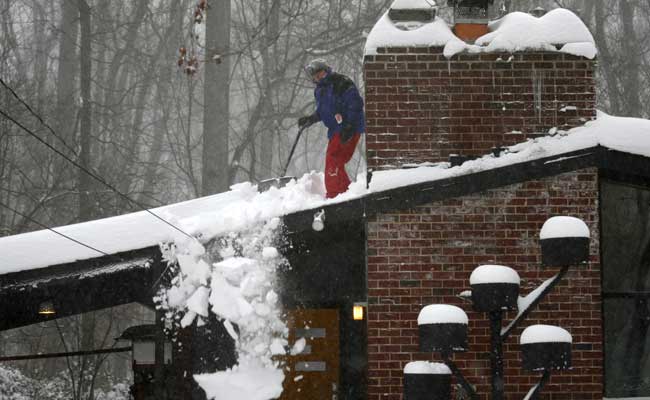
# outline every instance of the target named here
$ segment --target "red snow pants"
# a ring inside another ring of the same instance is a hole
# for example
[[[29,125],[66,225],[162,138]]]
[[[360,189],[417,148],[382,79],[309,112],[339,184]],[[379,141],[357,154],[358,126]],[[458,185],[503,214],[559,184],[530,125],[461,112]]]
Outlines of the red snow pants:
[[[355,151],[356,147],[361,135],[357,133],[345,143],[341,143],[340,134],[336,132],[329,141],[326,154],[325,173],[325,185],[327,194],[326,198],[333,198],[342,193],[346,192],[351,182],[345,170],[345,164],[350,161]]]

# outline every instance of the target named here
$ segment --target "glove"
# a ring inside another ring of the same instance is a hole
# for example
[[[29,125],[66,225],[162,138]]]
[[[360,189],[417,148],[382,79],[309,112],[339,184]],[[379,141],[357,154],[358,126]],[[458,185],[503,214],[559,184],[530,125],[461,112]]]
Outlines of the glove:
[[[344,123],[341,130],[341,143],[345,143],[351,139],[355,134],[355,128],[352,124],[348,124]]]
[[[316,114],[312,114],[312,115],[302,117],[298,119],[298,125],[300,129],[308,127],[318,122],[318,118]]]

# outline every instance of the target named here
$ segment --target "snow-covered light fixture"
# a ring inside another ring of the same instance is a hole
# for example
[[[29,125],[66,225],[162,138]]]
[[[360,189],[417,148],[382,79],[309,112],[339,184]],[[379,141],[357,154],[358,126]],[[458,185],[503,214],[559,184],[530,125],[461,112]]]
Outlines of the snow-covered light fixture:
[[[589,244],[590,234],[588,226],[581,220],[575,217],[561,216],[549,218],[544,224],[540,233],[540,240],[542,255],[542,264],[548,267],[567,266],[587,263],[589,259]]]
[[[313,231],[322,232],[325,226],[325,211],[321,210],[314,215],[312,226]]]
[[[444,364],[425,361],[415,361],[407,364],[404,369],[404,400],[447,400],[451,398],[451,370]]]
[[[519,296],[520,278],[518,273],[513,269],[508,267],[497,265],[485,265],[477,268],[473,271],[470,277],[470,282],[473,306],[476,311],[483,312],[488,312],[504,310],[512,310],[517,308],[517,301]]]
[[[564,329],[559,327],[547,325],[535,325],[525,329],[520,338],[523,368],[529,371],[565,370],[571,368],[571,353],[572,337],[570,333]]]
[[[468,319],[467,315],[461,308],[450,305],[436,304],[424,307],[420,312],[418,317],[419,339],[419,347],[421,352],[440,352],[445,354],[449,354],[453,352],[462,352],[467,350],[467,341]]]
[[[51,300],[47,300],[40,303],[38,311],[38,314],[44,316],[51,316],[56,314],[56,312],[53,301]]]

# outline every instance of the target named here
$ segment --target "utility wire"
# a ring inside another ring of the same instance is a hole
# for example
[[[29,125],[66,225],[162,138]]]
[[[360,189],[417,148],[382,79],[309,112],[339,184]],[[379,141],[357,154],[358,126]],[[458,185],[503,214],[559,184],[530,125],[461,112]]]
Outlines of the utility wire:
[[[105,256],[110,256],[112,255],[105,252],[62,233],[42,223],[23,213],[0,201],[0,205],[13,212],[45,229],[50,231],[64,238],[82,246],[99,253]]]
[[[69,150],[76,156],[78,156],[77,152],[61,137],[57,135],[51,126],[46,123],[41,116],[32,109],[30,105],[23,100],[15,91],[13,88],[11,88],[0,76],[0,84],[10,91],[13,96],[33,115],[38,119],[40,123],[48,129],[51,133],[54,136],[60,141],[62,142],[65,147]]]
[[[191,239],[196,240],[194,237],[174,225],[168,221],[162,218],[135,200],[132,199],[107,182],[100,176],[92,172],[54,147],[28,128],[9,115],[5,111],[0,108],[0,114],[16,125],[50,149],[82,171],[91,177],[104,185],[124,199],[136,205],[157,219]]]

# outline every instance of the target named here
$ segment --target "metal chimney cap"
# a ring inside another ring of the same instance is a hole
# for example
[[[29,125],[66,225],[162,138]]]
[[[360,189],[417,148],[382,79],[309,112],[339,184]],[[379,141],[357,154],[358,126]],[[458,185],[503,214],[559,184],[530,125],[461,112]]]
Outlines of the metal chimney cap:
[[[434,0],[396,0],[390,8],[388,15],[391,20],[395,22],[430,22],[435,19],[438,8]]]
[[[540,6],[538,6],[530,11],[529,13],[534,16],[538,18],[542,17],[543,16],[547,13],[547,10]]]

